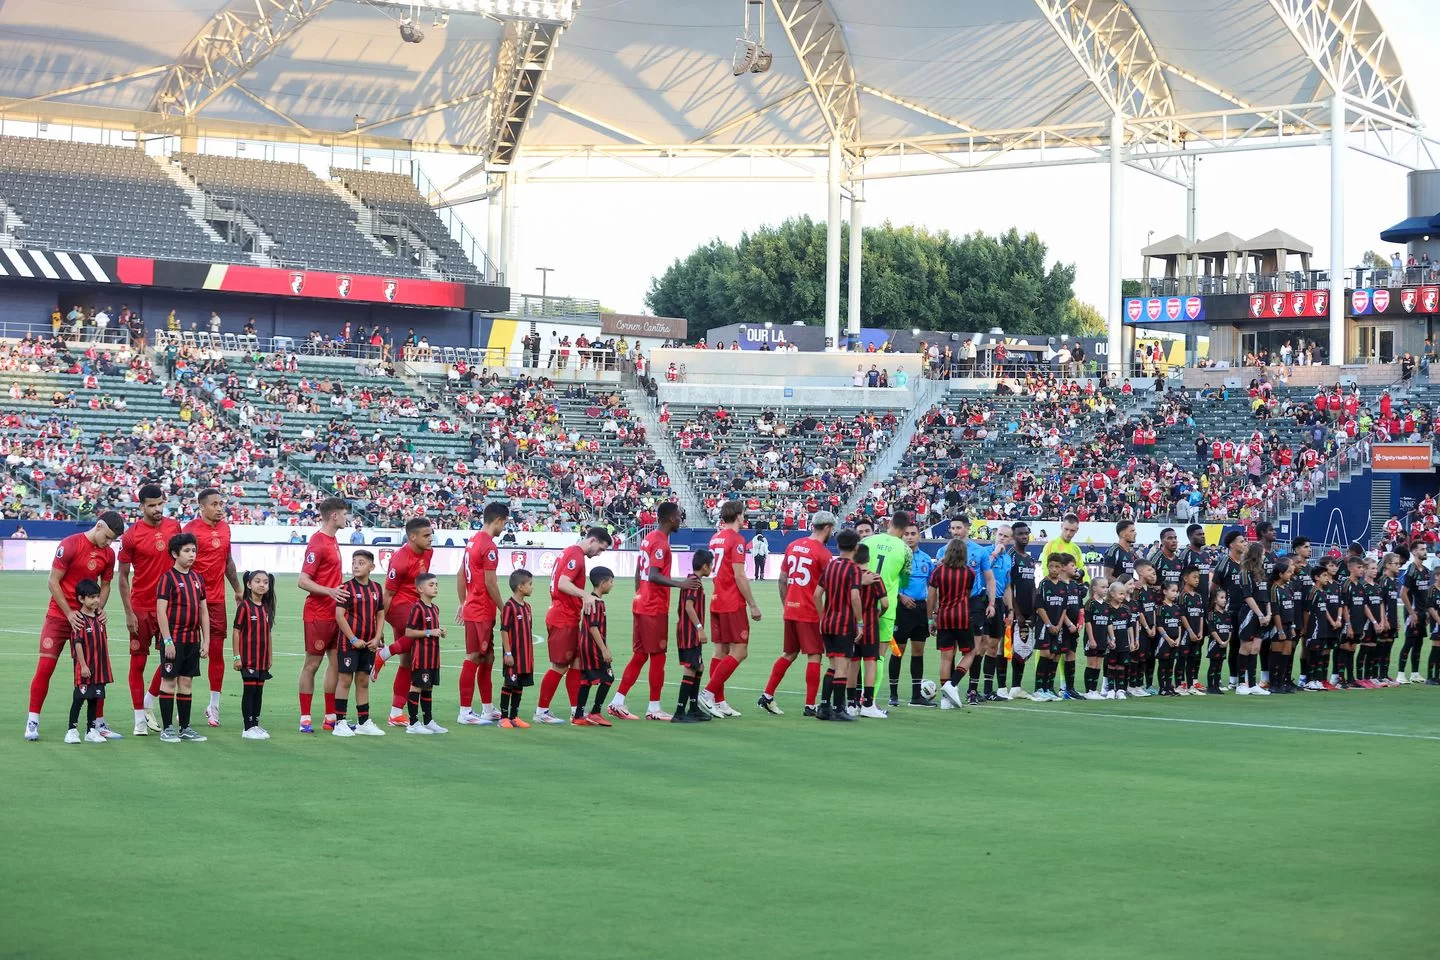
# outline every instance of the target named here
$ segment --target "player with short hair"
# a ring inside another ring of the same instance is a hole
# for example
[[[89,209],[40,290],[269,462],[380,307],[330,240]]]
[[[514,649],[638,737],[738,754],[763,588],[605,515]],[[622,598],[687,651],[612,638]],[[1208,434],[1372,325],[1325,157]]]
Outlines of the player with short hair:
[[[563,679],[572,709],[577,705],[582,676],[575,667],[581,638],[582,619],[595,603],[594,595],[585,590],[587,560],[593,559],[605,551],[613,542],[610,534],[603,526],[589,527],[580,541],[566,548],[556,562],[550,585],[550,605],[545,618],[548,636],[546,645],[550,666],[541,682],[534,722],[550,725],[566,724],[566,720],[551,714],[550,703]]]
[[[1174,528],[1166,527],[1160,531],[1160,546],[1149,559],[1156,569],[1158,580],[1162,586],[1172,584],[1181,585],[1183,571],[1187,565],[1178,548],[1178,537]]]
[[[385,734],[370,718],[369,680],[376,653],[384,639],[385,592],[383,586],[370,578],[376,566],[372,551],[361,549],[353,552],[351,560],[351,577],[343,586],[344,598],[336,603],[335,618],[341,639],[337,653],[337,683],[335,695],[336,720],[332,733],[338,737],[381,736]],[[353,681],[356,689],[357,725],[353,727],[347,722],[348,696]]]
[[[607,640],[608,624],[604,598],[614,586],[614,574],[608,567],[598,566],[588,571],[594,599],[589,608],[582,613],[582,635],[578,647],[576,660],[583,682],[571,719],[572,724],[578,726],[613,727],[612,723],[602,713],[600,705],[614,680],[612,659]],[[586,705],[591,686],[595,688],[595,701],[592,709],[587,712]]]
[[[428,518],[416,516],[405,523],[406,543],[391,554],[384,584],[386,620],[393,630],[392,644],[378,648],[370,676],[372,684],[377,680],[385,662],[392,656],[401,655],[392,686],[392,702],[388,723],[392,726],[413,726],[405,722],[405,711],[413,684],[409,673],[413,670],[410,654],[414,638],[409,635],[410,608],[419,601],[418,588],[419,577],[428,573],[433,557],[433,529]]]
[[[1380,593],[1385,629],[1378,635],[1375,662],[1376,682],[1384,686],[1392,686],[1400,682],[1389,675],[1393,660],[1393,647],[1398,634],[1398,612],[1400,608],[1399,597],[1400,585],[1399,576],[1403,559],[1399,554],[1391,552],[1385,555],[1381,563],[1381,572],[1376,585]]]
[[[527,570],[518,567],[509,574],[508,583],[512,596],[507,600],[501,613],[500,630],[502,649],[502,685],[499,727],[506,729],[528,729],[529,723],[519,719],[518,712],[524,688],[533,685],[534,658],[533,641],[533,615],[528,599],[533,590],[533,575]]]
[[[1236,686],[1239,663],[1239,626],[1244,613],[1248,608],[1244,601],[1244,574],[1241,566],[1245,557],[1246,542],[1243,530],[1226,531],[1222,538],[1222,552],[1216,563],[1210,579],[1210,593],[1222,588],[1227,594],[1226,608],[1232,621],[1232,640],[1228,654],[1229,670],[1227,687],[1233,690]]]
[[[322,661],[328,662],[323,682],[326,711],[325,721],[333,727],[335,691],[338,679],[337,653],[340,636],[334,613],[336,604],[344,599],[342,565],[336,534],[348,522],[349,504],[345,499],[330,497],[319,503],[320,527],[309,539],[297,585],[306,595],[302,611],[304,650],[304,659],[298,681],[300,714],[299,733],[314,733],[311,715],[315,673]]]
[[[852,528],[837,534],[838,557],[827,564],[820,582],[822,597],[820,630],[830,664],[822,682],[821,700],[816,710],[816,718],[825,721],[854,721],[846,706],[846,690],[850,659],[854,654],[862,613],[862,570],[854,560],[861,538]]]
[[[924,651],[929,635],[929,618],[927,612],[928,581],[936,561],[919,547],[920,529],[913,519],[904,532],[904,541],[911,551],[911,565],[909,575],[898,596],[898,602],[890,648],[887,673],[890,688],[889,705],[897,708],[900,704],[898,690],[901,662],[907,644],[910,657],[911,695],[909,705],[919,707],[937,707],[937,703],[923,694],[921,688],[924,677]]]
[[[1204,645],[1206,608],[1200,592],[1201,572],[1197,566],[1187,565],[1181,572],[1181,592],[1179,600],[1184,615],[1182,640],[1177,669],[1179,673],[1178,692],[1184,695],[1206,695],[1198,681],[1199,664]],[[1292,615],[1290,634],[1294,633],[1295,620]],[[1292,614],[1300,608],[1292,606]]]
[[[158,650],[161,636],[156,613],[156,589],[160,580],[174,565],[167,548],[171,538],[183,531],[178,521],[165,516],[166,494],[158,484],[146,483],[136,492],[141,515],[120,539],[119,563],[116,584],[124,612],[129,641],[128,683],[135,712],[135,736],[145,736],[149,730],[159,731],[161,726],[155,712],[162,672],[158,665],[146,688],[145,668],[152,643]]]
[[[209,739],[191,728],[192,681],[200,672],[200,661],[209,657],[209,620],[204,580],[194,568],[197,551],[194,534],[180,533],[171,538],[168,547],[174,566],[160,579],[156,592],[156,611],[163,642],[162,673],[159,703],[162,717],[161,742],[202,742]]]
[[[463,623],[466,650],[459,681],[460,708],[457,722],[463,725],[487,725],[501,720],[503,713],[490,705],[493,691],[491,669],[494,659],[494,631],[499,610],[503,603],[497,579],[498,549],[494,538],[503,531],[509,520],[509,507],[505,503],[491,502],[483,509],[481,529],[472,536],[464,551],[461,570],[456,578],[458,601],[457,622]],[[477,715],[472,708],[477,684],[483,709]]]
[[[1076,574],[1082,583],[1088,575],[1084,565],[1084,555],[1078,545],[1073,542],[1079,526],[1078,514],[1068,513],[1062,516],[1060,535],[1048,540],[1042,550],[1039,562],[1042,570],[1048,570],[1048,557],[1054,554],[1068,555],[1073,558],[1076,565]]]
[[[893,629],[893,620],[886,626],[885,617],[889,602],[886,586],[882,578],[871,569],[869,580],[862,574],[861,597],[861,623],[850,665],[848,685],[849,708],[859,716],[875,719],[888,718],[887,712],[875,706],[874,695],[877,664],[881,643],[880,638],[886,629]],[[855,563],[865,572],[872,561],[867,543],[862,541],[856,550]]]
[[[87,724],[84,742],[105,743],[107,739],[98,727],[97,712],[103,703],[106,685],[113,681],[108,652],[108,643],[105,625],[100,616],[102,586],[91,578],[80,582],[74,590],[79,604],[80,624],[71,631],[71,650],[74,663],[74,686],[65,743],[79,744],[82,739],[77,727],[81,706],[86,706]]]
[[[1011,632],[1012,638],[1010,667],[1011,685],[1007,693],[1010,699],[1030,699],[1030,694],[1024,690],[1023,683],[1027,657],[1019,655],[1014,641],[1030,639],[1035,619],[1036,561],[1028,552],[1031,534],[1029,525],[1023,522],[1012,524],[1012,534],[1010,587],[1005,598],[1005,605],[1012,617]]]
[[[632,656],[625,668],[613,699],[606,709],[610,716],[623,720],[639,720],[626,708],[625,697],[638,679],[642,668],[648,663],[649,700],[645,719],[668,722],[673,717],[664,711],[660,699],[663,691],[669,634],[670,592],[672,588],[692,589],[699,584],[694,576],[683,578],[670,576],[672,554],[669,537],[684,523],[684,513],[677,502],[665,502],[658,507],[656,528],[645,537],[638,552],[635,576],[635,595],[632,605]]]
[[[1304,677],[1305,688],[1312,691],[1333,690],[1338,688],[1325,679],[1331,650],[1344,627],[1343,603],[1340,591],[1334,584],[1335,567],[1332,562],[1322,562],[1311,571],[1315,586],[1309,597],[1307,615],[1306,649],[1308,664]]]
[[[676,649],[682,672],[677,708],[672,717],[672,722],[680,723],[705,722],[713,719],[698,706],[699,681],[704,669],[703,646],[706,641],[704,579],[712,573],[713,556],[708,549],[702,548],[695,551],[692,557],[692,569],[695,579],[695,587],[681,587],[679,598],[679,619],[676,632]]]
[[[1058,658],[1063,657],[1066,610],[1067,587],[1063,576],[1065,554],[1056,552],[1045,558],[1045,575],[1038,585],[1036,592],[1036,613],[1039,629],[1035,647],[1040,659],[1035,676],[1035,687],[1032,699],[1038,702],[1046,702],[1061,699],[1054,691],[1054,680],[1058,667]]]
[[[1101,574],[1110,581],[1127,582],[1133,578],[1137,553],[1135,547],[1137,528],[1132,520],[1122,519],[1115,523],[1116,542],[1103,554]]]
[[[1440,621],[1433,599],[1433,575],[1427,564],[1428,542],[1417,537],[1410,543],[1410,562],[1404,566],[1401,576],[1400,598],[1405,611],[1404,640],[1399,658],[1398,679],[1402,682],[1419,683],[1428,681],[1421,678],[1419,670],[1421,649],[1434,624]],[[1405,670],[1407,657],[1411,664],[1411,672],[1407,682]]]
[[[226,500],[218,489],[211,487],[197,493],[197,515],[181,529],[196,536],[198,553],[195,568],[205,581],[210,629],[207,671],[210,691],[209,702],[205,710],[206,723],[212,727],[220,727],[221,692],[225,675],[224,648],[229,626],[226,603],[226,583],[239,599],[241,592],[241,583],[231,552],[231,533],[226,517]]]
[[[441,656],[440,641],[447,635],[438,606],[433,602],[438,593],[438,581],[435,574],[426,571],[417,575],[414,580],[415,600],[410,604],[403,639],[410,641],[409,652],[407,703],[409,722],[405,732],[413,734],[443,734],[449,731],[434,720],[432,690],[440,681]]]
[[[798,656],[803,654],[807,658],[804,716],[814,716],[821,682],[821,658],[824,654],[824,645],[819,631],[820,613],[816,594],[825,569],[834,558],[826,545],[835,530],[837,520],[832,512],[820,511],[811,516],[809,536],[793,541],[786,549],[782,558],[777,583],[782,607],[783,649],[773,666],[764,691],[756,703],[769,714],[783,715],[783,711],[773,698],[786,672]]]
[[[276,598],[271,577],[265,570],[255,570],[244,573],[243,593],[238,600],[233,626],[233,668],[242,675],[242,739],[269,740],[271,735],[260,723],[264,683],[272,678],[270,670],[273,658],[272,632],[275,619]]]
[[[971,595],[976,578],[967,558],[969,544],[962,534],[950,540],[939,562],[932,571],[927,590],[927,610],[930,620],[930,632],[935,636],[940,662],[940,676],[941,710],[963,708],[965,702],[958,685],[965,675],[966,663],[956,663],[957,651],[962,658],[969,658],[974,648]]]
[[[26,741],[39,740],[40,715],[59,656],[75,631],[83,625],[81,607],[77,595],[78,584],[87,580],[97,581],[99,588],[99,608],[105,607],[115,570],[115,555],[110,545],[124,532],[124,518],[113,510],[100,514],[90,529],[66,537],[56,548],[47,583],[50,599],[40,633],[37,665],[29,689],[29,705],[24,735]],[[103,716],[97,709],[97,723],[103,723]],[[137,727],[143,726],[143,715],[138,718]]]
[[[745,503],[732,499],[721,505],[719,527],[707,546],[715,558],[715,595],[711,602],[711,632],[714,648],[710,669],[710,681],[697,699],[702,709],[716,718],[739,718],[741,714],[729,706],[725,698],[725,683],[747,656],[750,632],[745,615],[747,608],[750,620],[761,621],[761,610],[754,598],[745,567],[745,541],[739,532],[745,520]]]
[[[1010,700],[1008,691],[1004,689],[1007,670],[1004,660],[1002,646],[1009,615],[1004,599],[1008,592],[1013,560],[1010,550],[1011,526],[1001,525],[994,529],[993,544],[989,549],[989,565],[994,584],[993,602],[987,603],[985,611],[980,611],[983,618],[978,620],[976,657],[981,660],[980,669],[970,671],[967,699],[970,704]],[[983,694],[978,686],[982,675],[984,681]],[[997,673],[1000,686],[996,687]]]

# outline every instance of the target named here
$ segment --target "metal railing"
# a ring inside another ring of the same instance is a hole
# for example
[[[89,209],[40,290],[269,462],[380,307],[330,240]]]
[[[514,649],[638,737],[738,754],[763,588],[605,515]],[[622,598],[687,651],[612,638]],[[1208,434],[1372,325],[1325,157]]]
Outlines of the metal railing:
[[[1339,487],[1340,483],[1365,467],[1370,461],[1370,448],[1373,441],[1369,435],[1342,443],[1333,454],[1319,461],[1314,469],[1306,470],[1302,467],[1295,481],[1277,490],[1265,499],[1261,505],[1263,518],[1273,520],[1301,510]]]
[[[1312,270],[1269,273],[1244,273],[1233,275],[1212,275],[1154,278],[1129,278],[1125,283],[1139,289],[1126,297],[1200,296],[1313,290],[1329,288],[1329,271]],[[1354,271],[1346,271],[1345,280],[1347,289],[1351,284]]]
[[[599,324],[601,304],[596,300],[567,297],[512,293],[508,315],[515,317],[536,321],[577,322]]]
[[[506,278],[456,213],[449,207],[435,208],[432,202],[432,209],[473,264],[479,267],[487,282],[499,285],[505,284]],[[410,168],[411,178],[422,197],[434,197],[443,201],[444,197],[437,185],[426,176],[417,164],[411,163]]]

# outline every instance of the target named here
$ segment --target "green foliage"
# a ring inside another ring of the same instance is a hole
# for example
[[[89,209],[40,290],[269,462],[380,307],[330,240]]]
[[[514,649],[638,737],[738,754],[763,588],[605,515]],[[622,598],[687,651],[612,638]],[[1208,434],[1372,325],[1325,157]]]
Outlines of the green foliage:
[[[1121,283],[1121,292],[1122,298],[1138,297],[1142,296],[1142,281],[1135,279],[1124,279]]]
[[[962,237],[887,223],[865,229],[862,275],[861,321],[864,326],[965,331],[1000,327],[1010,334],[1075,334],[1069,309],[1075,273],[1073,264],[1046,265],[1047,246],[1033,233],[1022,235],[1013,229],[996,237],[977,232]],[[677,260],[662,275],[653,279],[645,303],[656,315],[688,317],[692,336],[730,323],[823,323],[826,239],[826,225],[805,216],[747,233],[734,246],[715,239]],[[842,319],[848,311],[848,224],[842,229]]]
[[[1067,307],[1067,320],[1071,332],[1084,336],[1104,337],[1107,333],[1107,321],[1099,309],[1092,305],[1072,298]]]

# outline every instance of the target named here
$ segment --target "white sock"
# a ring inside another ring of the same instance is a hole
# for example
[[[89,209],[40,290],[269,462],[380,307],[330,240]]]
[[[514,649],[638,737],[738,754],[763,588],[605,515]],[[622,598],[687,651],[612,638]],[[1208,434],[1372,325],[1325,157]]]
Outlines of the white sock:
[[[210,693],[210,707],[217,709],[221,706],[221,693],[217,690],[212,690]]]
[[[482,703],[482,714],[488,714],[496,711],[491,703]]]
[[[623,709],[625,706],[625,695],[617,692],[611,699],[610,706]]]
[[[147,691],[144,696],[143,702],[145,710],[149,710],[155,708],[156,704],[156,697]]]
[[[40,719],[40,714],[35,712],[27,712],[27,723],[30,722],[38,723]]]
[[[388,660],[391,655],[389,646],[383,646],[376,651],[377,657],[381,662]]]
[[[137,724],[140,723],[145,722],[145,711],[142,709],[134,710],[135,720]]]
[[[663,712],[661,704],[659,701],[649,701],[648,703],[647,712],[654,713],[658,713]]]
[[[389,716],[393,718],[401,716],[404,714],[404,710],[401,708],[392,706]]]
[[[1268,671],[1263,671],[1263,669],[1260,673],[1260,678],[1262,682],[1268,682],[1270,677]]]
[[[1237,685],[1237,678],[1234,676],[1229,676],[1228,681],[1229,685],[1233,686]]]

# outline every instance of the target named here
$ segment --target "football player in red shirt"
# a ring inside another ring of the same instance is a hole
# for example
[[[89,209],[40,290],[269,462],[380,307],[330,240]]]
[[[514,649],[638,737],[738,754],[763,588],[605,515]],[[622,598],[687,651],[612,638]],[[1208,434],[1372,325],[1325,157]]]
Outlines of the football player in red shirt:
[[[711,605],[711,634],[715,649],[711,664],[711,680],[697,698],[702,710],[717,718],[739,717],[740,713],[725,703],[724,683],[744,659],[748,650],[749,628],[745,615],[747,608],[751,620],[761,620],[761,611],[753,596],[745,568],[746,541],[739,531],[745,519],[746,504],[737,500],[730,500],[721,505],[719,529],[707,545],[714,557],[716,589]]]
[[[580,542],[565,549],[558,559],[551,577],[550,604],[545,620],[548,635],[546,646],[551,665],[542,680],[534,718],[534,722],[551,725],[568,723],[565,719],[551,715],[549,705],[560,683],[564,678],[572,710],[577,704],[582,679],[579,669],[571,669],[576,663],[579,646],[582,617],[593,609],[594,596],[586,591],[586,561],[596,557],[611,545],[612,537],[606,528],[595,526],[589,528]]]
[[[487,725],[496,723],[503,717],[490,703],[493,692],[491,670],[494,659],[494,633],[498,612],[504,603],[498,587],[498,551],[494,538],[504,530],[509,518],[509,508],[505,503],[491,502],[483,509],[481,530],[474,534],[467,545],[456,581],[458,600],[456,622],[464,625],[466,651],[459,682],[460,709],[457,722],[463,725]],[[478,714],[472,710],[477,681],[483,710]]]
[[[40,715],[59,656],[75,629],[82,627],[82,611],[75,592],[81,581],[94,580],[100,584],[100,607],[102,611],[109,594],[110,582],[114,576],[115,556],[110,546],[124,531],[124,519],[118,512],[108,511],[101,514],[91,529],[65,538],[56,549],[47,584],[50,600],[40,634],[39,657],[30,688],[29,708],[24,736],[26,740],[38,740]]]
[[[128,681],[135,713],[134,735],[142,736],[153,730],[159,733],[161,726],[156,712],[162,672],[158,666],[146,688],[144,673],[151,645],[160,646],[160,631],[156,611],[156,592],[160,579],[174,566],[168,547],[171,538],[182,532],[178,521],[164,516],[166,495],[158,484],[145,484],[136,492],[142,516],[120,538],[119,568],[116,583],[124,610],[129,639],[129,660]]]
[[[395,638],[391,645],[379,648],[371,675],[372,684],[377,680],[385,661],[397,654],[402,655],[392,688],[392,706],[388,722],[390,726],[408,726],[406,713],[412,685],[409,653],[414,642],[408,631],[411,609],[420,600],[416,585],[417,578],[428,573],[433,557],[433,529],[429,520],[423,517],[414,517],[405,523],[406,545],[391,554],[384,586],[386,618],[392,629]]]
[[[790,665],[802,653],[807,657],[805,715],[813,715],[821,679],[821,659],[825,651],[819,632],[819,611],[816,595],[821,576],[833,557],[826,545],[834,532],[837,518],[826,510],[812,515],[810,536],[792,542],[782,557],[778,585],[783,614],[783,654],[775,661],[764,692],[757,701],[761,708],[774,715],[783,715],[783,711],[774,701],[774,695]]]
[[[231,554],[231,534],[226,518],[226,501],[218,489],[206,488],[197,495],[198,514],[182,531],[196,536],[198,552],[195,568],[205,582],[210,627],[207,671],[211,697],[204,714],[210,727],[220,727],[221,690],[225,673],[224,644],[228,635],[225,586],[227,582],[238,599],[242,595],[239,576]]]
[[[328,661],[323,683],[326,706],[326,722],[332,729],[335,718],[335,691],[338,678],[337,654],[340,632],[334,613],[337,603],[344,601],[347,595],[342,586],[344,577],[336,535],[348,522],[349,504],[343,498],[324,499],[319,506],[320,527],[309,539],[297,586],[306,594],[303,610],[305,657],[299,677],[300,733],[313,733],[311,710],[315,674],[322,660]]]
[[[648,662],[649,701],[645,719],[669,722],[673,717],[664,711],[660,701],[664,683],[666,653],[668,645],[671,588],[694,589],[700,585],[697,577],[679,578],[670,576],[672,557],[669,537],[682,525],[684,514],[677,503],[667,502],[659,506],[657,528],[645,537],[638,556],[635,577],[636,594],[632,606],[632,657],[625,667],[615,695],[607,709],[610,716],[624,720],[639,720],[626,707],[625,696],[638,680],[642,668]]]

